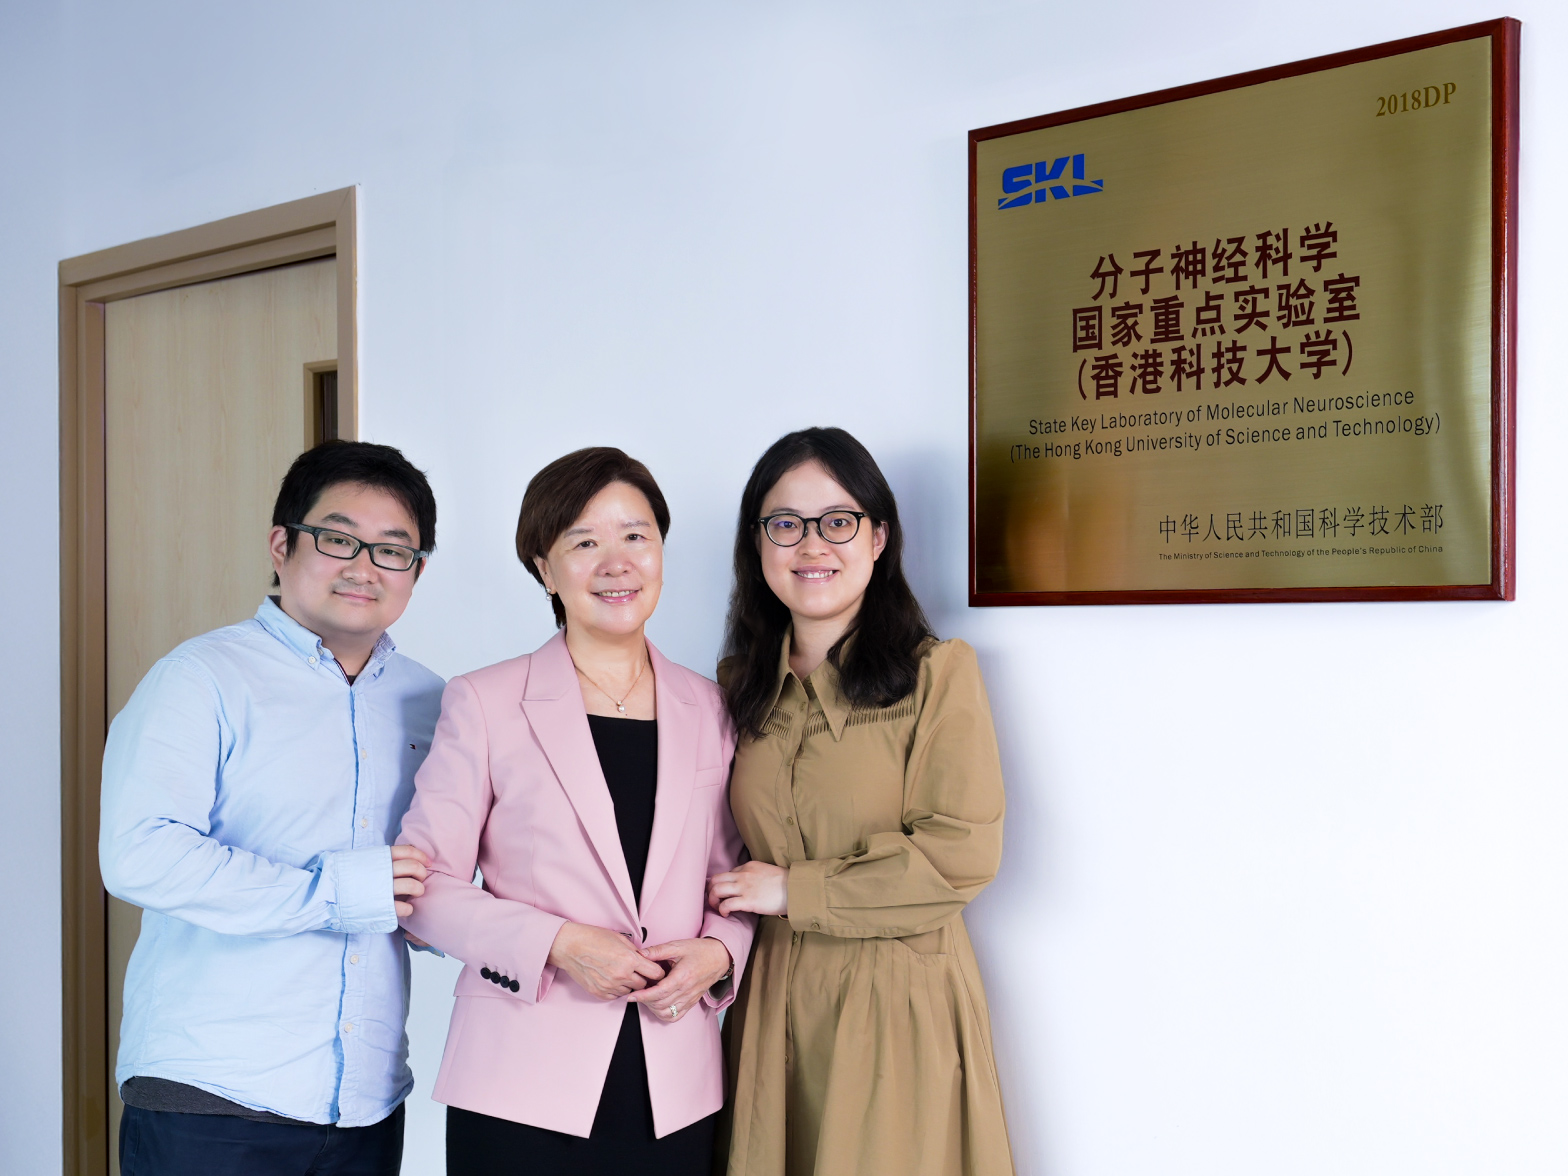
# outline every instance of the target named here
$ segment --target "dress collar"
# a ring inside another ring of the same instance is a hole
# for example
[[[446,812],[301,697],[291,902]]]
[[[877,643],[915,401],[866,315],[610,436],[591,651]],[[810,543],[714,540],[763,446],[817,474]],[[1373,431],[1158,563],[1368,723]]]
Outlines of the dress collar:
[[[841,739],[845,724],[852,708],[840,691],[838,669],[826,658],[807,678],[802,687],[819,701],[835,741]],[[786,629],[781,643],[775,689],[770,705],[776,705],[787,680],[796,677],[789,664],[789,653],[792,636],[792,626]]]

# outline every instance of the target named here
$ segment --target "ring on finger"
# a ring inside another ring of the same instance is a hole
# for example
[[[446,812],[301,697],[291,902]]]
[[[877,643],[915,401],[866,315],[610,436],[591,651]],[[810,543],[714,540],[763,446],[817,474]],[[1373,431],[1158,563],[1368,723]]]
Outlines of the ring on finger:
[[[666,1013],[673,1021],[678,1015],[679,1010],[677,1005],[672,1005],[667,1008]]]

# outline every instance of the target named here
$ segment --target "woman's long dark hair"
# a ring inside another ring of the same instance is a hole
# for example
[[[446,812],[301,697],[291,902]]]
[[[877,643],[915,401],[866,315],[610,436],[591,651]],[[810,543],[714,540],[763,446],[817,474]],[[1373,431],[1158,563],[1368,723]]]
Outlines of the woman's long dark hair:
[[[903,539],[895,497],[872,456],[850,433],[838,428],[809,428],[780,437],[758,460],[742,493],[734,549],[734,581],[726,627],[725,654],[731,661],[727,683],[727,705],[737,731],[760,737],[771,707],[782,642],[792,616],[764,579],[758,545],[762,501],[788,471],[814,460],[861,506],[871,523],[887,525],[887,543],[876,563],[856,618],[827,655],[839,672],[839,690],[854,707],[886,707],[911,694],[917,683],[920,647],[933,634],[921,607],[906,581],[901,562]]]

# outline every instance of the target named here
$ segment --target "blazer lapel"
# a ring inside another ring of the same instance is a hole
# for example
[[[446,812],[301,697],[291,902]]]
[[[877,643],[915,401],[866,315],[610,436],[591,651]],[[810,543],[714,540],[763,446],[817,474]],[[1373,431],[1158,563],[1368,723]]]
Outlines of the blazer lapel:
[[[562,787],[567,794],[608,878],[615,888],[629,917],[636,921],[637,909],[617,826],[613,802],[602,772],[573,665],[563,634],[558,633],[530,657],[529,671],[521,706]],[[661,728],[661,783],[663,772],[663,741]]]
[[[655,672],[656,708],[658,723],[658,761],[655,812],[641,896],[641,906],[645,912],[656,897],[673,860],[686,823],[696,765],[699,708],[681,671],[648,643],[651,666]]]

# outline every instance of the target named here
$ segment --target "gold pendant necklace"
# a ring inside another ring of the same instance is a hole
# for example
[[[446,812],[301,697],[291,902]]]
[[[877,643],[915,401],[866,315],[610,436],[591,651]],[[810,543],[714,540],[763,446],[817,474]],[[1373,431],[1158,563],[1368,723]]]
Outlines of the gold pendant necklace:
[[[597,689],[616,706],[618,710],[623,717],[627,716],[625,701],[635,689],[640,680],[641,675],[647,663],[647,658],[640,660],[636,676],[624,697],[618,700],[589,675],[574,663],[574,668]]]

